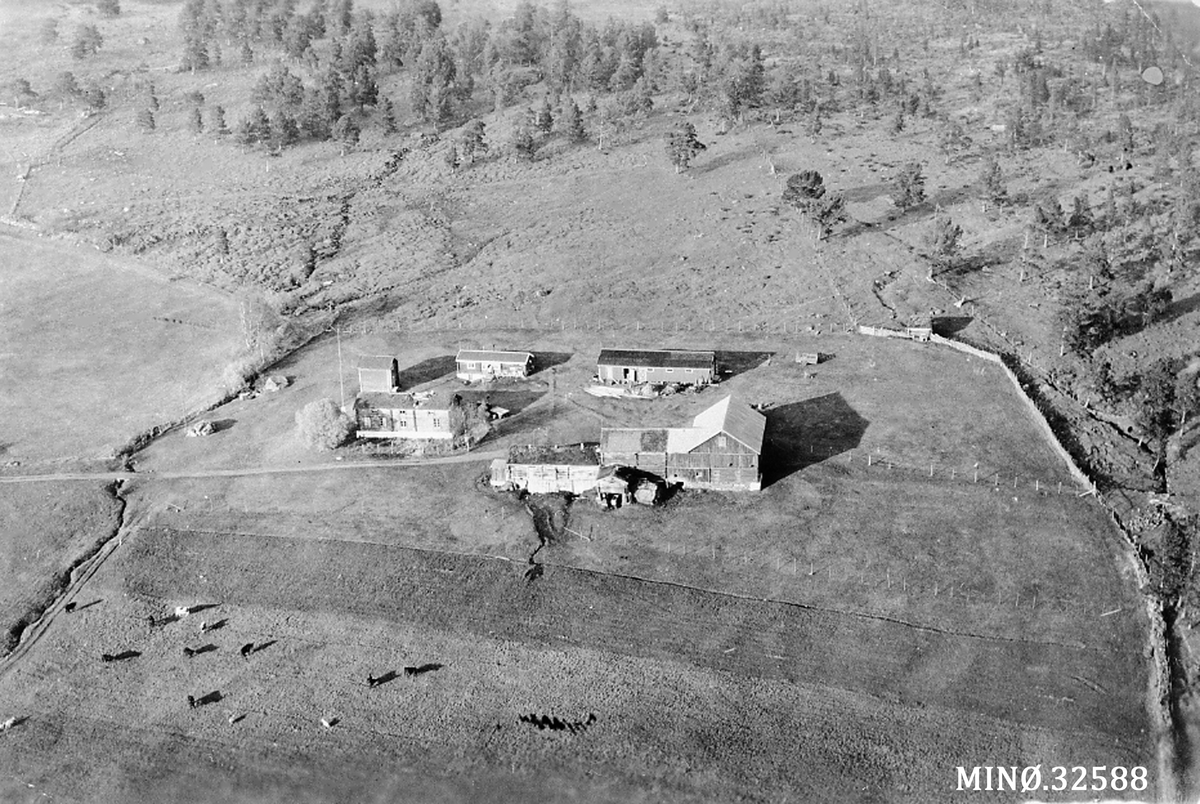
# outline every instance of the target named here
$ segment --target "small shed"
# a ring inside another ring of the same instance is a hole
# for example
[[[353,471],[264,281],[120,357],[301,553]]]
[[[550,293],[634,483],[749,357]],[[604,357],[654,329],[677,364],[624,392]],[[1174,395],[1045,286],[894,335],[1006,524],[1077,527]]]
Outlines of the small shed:
[[[705,385],[713,382],[716,374],[715,352],[710,351],[684,350],[656,350],[602,349],[597,363],[597,377],[602,383],[615,384],[674,383],[685,385]]]
[[[511,446],[504,471],[503,483],[496,483],[496,469],[493,465],[493,484],[536,493],[568,492],[574,494],[582,494],[595,488],[600,467],[598,445],[594,443],[584,443],[562,446]]]
[[[526,351],[460,350],[456,357],[456,373],[458,378],[467,381],[485,380],[503,377],[520,378],[528,376],[533,367],[534,355]]]
[[[360,359],[358,368],[360,393],[396,393],[399,389],[399,377],[398,362],[396,358],[385,356],[366,356]]]

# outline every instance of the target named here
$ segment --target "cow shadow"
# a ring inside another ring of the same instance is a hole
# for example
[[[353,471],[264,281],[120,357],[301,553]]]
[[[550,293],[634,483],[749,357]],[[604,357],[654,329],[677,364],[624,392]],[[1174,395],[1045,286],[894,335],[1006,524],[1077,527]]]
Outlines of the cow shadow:
[[[775,352],[727,351],[716,351],[715,355],[719,376],[722,380],[726,380],[759,367],[774,356]]]
[[[455,355],[441,355],[401,369],[398,376],[400,390],[406,390],[422,384],[430,382],[455,373],[457,365]]]
[[[867,428],[870,423],[853,409],[838,392],[832,393],[797,402],[784,404],[765,410],[766,426],[762,459],[763,475],[763,489],[815,463],[819,463],[858,447]]]

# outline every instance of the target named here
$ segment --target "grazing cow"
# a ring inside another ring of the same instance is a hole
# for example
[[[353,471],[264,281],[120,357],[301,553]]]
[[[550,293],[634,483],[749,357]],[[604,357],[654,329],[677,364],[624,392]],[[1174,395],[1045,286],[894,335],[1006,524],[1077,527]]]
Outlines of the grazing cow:
[[[74,601],[67,603],[64,607],[64,611],[67,613],[72,613],[76,609],[77,603]]]
[[[187,702],[190,709],[193,709],[197,708],[198,704],[196,700],[193,695],[187,695]]]
[[[336,725],[339,720],[335,717],[331,718],[321,718],[320,722],[323,727],[328,730],[332,729],[334,725]]]
[[[243,659],[248,659],[248,656],[253,652],[254,648],[254,643],[250,642],[252,643],[247,643],[240,648],[240,654]]]
[[[101,657],[101,661],[105,663],[116,661],[117,657],[111,654],[106,653],[102,653]]]
[[[184,646],[182,650],[186,657],[191,658],[195,656],[198,651],[189,647]]]
[[[373,688],[377,686],[381,681],[381,679],[368,674],[367,679],[367,683],[369,688]]]

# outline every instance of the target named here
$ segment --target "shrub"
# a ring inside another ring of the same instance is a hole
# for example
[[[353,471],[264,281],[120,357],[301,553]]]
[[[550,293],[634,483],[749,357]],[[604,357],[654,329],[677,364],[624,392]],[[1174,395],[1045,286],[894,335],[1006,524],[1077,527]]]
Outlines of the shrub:
[[[353,422],[337,405],[332,399],[324,398],[310,403],[296,413],[295,419],[301,439],[309,449],[332,450],[344,444],[349,438],[354,428]]]

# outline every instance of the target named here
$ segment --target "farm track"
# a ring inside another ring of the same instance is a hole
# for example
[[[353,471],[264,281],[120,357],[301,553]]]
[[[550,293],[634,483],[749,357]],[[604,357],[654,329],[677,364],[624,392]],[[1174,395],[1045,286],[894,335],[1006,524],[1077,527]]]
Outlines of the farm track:
[[[122,480],[159,480],[257,476],[261,475],[306,473],[342,470],[390,468],[414,468],[422,466],[490,461],[507,456],[506,452],[497,450],[442,457],[399,461],[363,461],[292,466],[262,467],[252,467],[236,469],[218,469],[189,472],[183,471],[153,472],[111,472],[47,474],[0,477],[0,484],[67,481]]]
[[[548,646],[585,646],[610,653],[686,663],[711,670],[796,683],[837,681],[855,693],[916,706],[944,705],[1045,728],[1123,733],[1140,710],[1142,688],[1098,690],[1073,678],[1094,678],[1099,655],[1107,655],[1109,647],[1022,642],[916,626],[902,620],[848,613],[550,564],[536,584],[525,584],[511,561],[408,548],[333,541],[298,544],[295,538],[144,528],[119,556],[116,582],[133,594],[163,599],[190,596],[229,604],[380,618],[491,638]],[[1031,692],[1049,699],[1078,701],[1074,706],[1013,711],[1007,694],[1013,675],[1024,675]],[[975,656],[967,673],[952,657]]]

